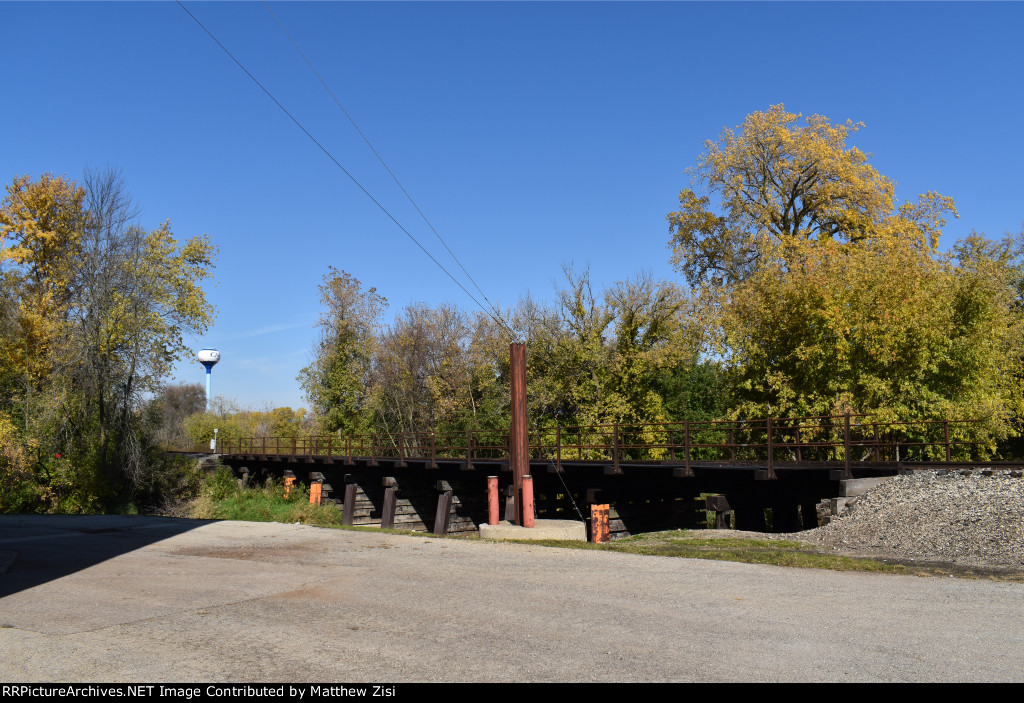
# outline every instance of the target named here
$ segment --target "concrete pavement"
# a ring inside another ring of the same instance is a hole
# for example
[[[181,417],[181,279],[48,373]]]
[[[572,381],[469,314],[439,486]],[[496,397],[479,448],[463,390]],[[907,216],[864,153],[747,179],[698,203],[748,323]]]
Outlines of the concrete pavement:
[[[476,541],[403,536],[266,523],[210,522],[138,517],[0,516],[0,678],[4,681],[245,682],[249,681],[388,682],[417,681],[1023,681],[1019,660],[1024,640],[1024,584],[822,571]]]

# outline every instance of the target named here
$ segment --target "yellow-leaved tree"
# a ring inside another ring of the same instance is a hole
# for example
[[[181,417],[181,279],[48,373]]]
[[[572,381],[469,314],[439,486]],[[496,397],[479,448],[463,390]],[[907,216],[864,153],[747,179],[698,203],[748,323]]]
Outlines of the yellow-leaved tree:
[[[985,421],[963,436],[993,449],[997,440],[1015,433],[1021,411],[1022,266],[1020,244],[1012,239],[994,243],[975,233],[945,253],[937,250],[945,216],[957,214],[950,198],[929,192],[915,202],[896,205],[892,182],[869,165],[867,155],[845,142],[861,125],[832,123],[819,115],[802,120],[779,106],[749,116],[737,130],[725,130],[718,142],[709,142],[693,173],[693,186],[680,194],[681,209],[668,215],[674,264],[696,290],[716,343],[708,348],[726,364],[733,389],[733,415],[750,417],[872,413],[877,421],[976,419]]]
[[[933,193],[922,195],[917,203],[895,206],[893,182],[868,164],[868,155],[845,142],[864,125],[855,123],[833,124],[818,114],[804,119],[776,104],[767,111],[751,113],[738,129],[724,129],[718,141],[707,141],[696,166],[688,170],[692,179],[691,186],[680,193],[680,210],[669,214],[672,263],[694,285],[730,286],[748,277],[770,253],[779,253],[778,245],[791,241],[833,241],[851,243],[866,240],[895,238],[909,241],[917,246],[935,249],[945,214],[956,214],[952,199]]]
[[[0,469],[6,490],[0,490],[0,509],[97,510],[127,505],[151,489],[162,461],[153,448],[142,410],[148,394],[158,391],[173,362],[188,352],[184,336],[203,332],[212,321],[213,310],[200,287],[213,266],[214,248],[205,235],[177,242],[167,223],[149,232],[135,222],[137,213],[116,171],[87,172],[82,186],[66,178],[45,174],[36,181],[24,175],[13,179],[0,206],[0,275],[3,283],[0,316]]]

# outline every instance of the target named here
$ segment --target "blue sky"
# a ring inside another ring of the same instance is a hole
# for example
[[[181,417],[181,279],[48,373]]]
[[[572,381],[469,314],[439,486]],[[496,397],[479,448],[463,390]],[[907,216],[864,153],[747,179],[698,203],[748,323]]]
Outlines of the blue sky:
[[[549,300],[564,263],[590,267],[594,282],[605,285],[645,270],[669,278],[666,220],[706,139],[779,102],[790,111],[865,122],[850,143],[873,155],[872,164],[895,181],[901,200],[932,190],[954,197],[961,217],[946,228],[944,247],[974,229],[994,236],[1020,231],[1024,217],[1023,3],[593,3],[273,2],[270,6],[492,301],[511,306],[524,293]],[[0,3],[2,102],[0,113],[0,179],[49,171],[78,178],[84,168],[119,167],[150,228],[168,219],[179,238],[206,232],[220,249],[215,284],[207,294],[218,310],[216,326],[189,344],[220,349],[223,361],[214,369],[214,392],[249,407],[305,404],[295,376],[310,359],[319,307],[317,287],[329,265],[348,271],[389,299],[392,313],[415,301],[476,306],[272,103],[176,3]],[[191,12],[443,263],[457,270],[261,3],[185,3]],[[176,380],[204,382],[204,368],[193,360],[179,365]]]

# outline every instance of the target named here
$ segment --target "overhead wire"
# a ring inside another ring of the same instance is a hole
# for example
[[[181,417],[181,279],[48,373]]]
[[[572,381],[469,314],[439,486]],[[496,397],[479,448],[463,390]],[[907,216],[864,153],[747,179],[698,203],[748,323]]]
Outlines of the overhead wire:
[[[226,47],[180,0],[175,1],[235,63],[278,107],[377,207],[439,268],[486,314],[514,337],[519,337],[508,324],[482,305],[471,292],[442,265],[391,213],[383,204],[379,201],[335,158],[333,154],[314,137],[306,128]]]
[[[437,230],[368,138],[349,112],[343,105],[294,38],[271,8],[267,0],[263,0],[263,4],[327,92],[380,163],[417,212],[494,313],[500,317],[500,313],[451,248]]]

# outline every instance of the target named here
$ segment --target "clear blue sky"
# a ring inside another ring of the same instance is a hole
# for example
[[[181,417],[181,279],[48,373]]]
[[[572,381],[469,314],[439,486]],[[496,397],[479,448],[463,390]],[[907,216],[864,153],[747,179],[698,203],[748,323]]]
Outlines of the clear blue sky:
[[[646,269],[669,278],[666,220],[705,141],[751,113],[783,102],[789,111],[867,123],[853,140],[896,185],[901,200],[932,189],[955,198],[961,217],[946,229],[944,247],[974,229],[996,236],[1020,230],[1024,214],[1024,3],[388,3],[274,2],[271,7],[491,299],[508,306],[527,292],[548,300],[564,263],[590,265],[594,281],[604,285]],[[215,285],[207,293],[218,309],[217,325],[191,345],[220,348],[223,360],[214,371],[214,391],[249,407],[305,404],[295,376],[310,358],[318,312],[318,285],[329,264],[347,271],[388,298],[393,312],[414,301],[475,306],[325,157],[175,3],[0,3],[2,106],[0,110],[0,179],[48,171],[79,178],[84,167],[119,167],[150,228],[169,218],[178,237],[208,233],[220,249]],[[289,110],[433,252],[441,249],[261,3],[185,3],[188,7]],[[203,368],[194,361],[180,365],[176,380],[203,382]]]

